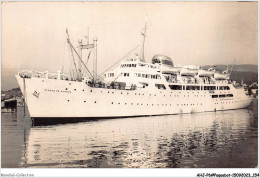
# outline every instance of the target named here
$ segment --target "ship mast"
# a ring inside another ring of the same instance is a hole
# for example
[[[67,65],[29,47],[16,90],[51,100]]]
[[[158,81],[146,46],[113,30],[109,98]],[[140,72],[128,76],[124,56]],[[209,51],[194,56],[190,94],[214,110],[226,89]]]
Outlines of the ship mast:
[[[93,78],[95,82],[95,78],[94,75],[91,74],[91,73],[84,62],[83,63],[82,57],[82,49],[85,49],[96,48],[94,47],[98,45],[90,44],[83,45],[81,41],[79,41],[80,47],[79,45],[80,49],[80,53],[79,55],[77,51],[76,51],[69,38],[68,30],[66,28],[67,37],[68,35],[67,41],[71,48],[71,51],[74,51],[78,57],[79,58],[79,62],[82,64],[84,64],[83,65],[90,75],[92,78],[93,76]],[[77,76],[78,81],[81,77],[81,76],[78,75]],[[94,42],[95,44],[95,40],[94,38]],[[78,72],[76,73],[78,74]]]
[[[141,34],[143,37],[142,47],[141,54],[141,62],[145,62],[144,55],[144,48],[146,35],[147,23],[147,17],[146,15],[145,21],[144,32],[141,32]]]

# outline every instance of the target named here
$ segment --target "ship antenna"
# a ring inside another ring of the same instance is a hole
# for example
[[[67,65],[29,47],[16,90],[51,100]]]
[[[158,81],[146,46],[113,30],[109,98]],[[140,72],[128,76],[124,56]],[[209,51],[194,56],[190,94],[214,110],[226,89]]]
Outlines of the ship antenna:
[[[143,37],[142,47],[141,56],[141,61],[144,62],[145,62],[144,55],[144,48],[146,35],[147,23],[147,17],[146,15],[145,22],[144,30],[145,31],[141,32],[141,34]]]

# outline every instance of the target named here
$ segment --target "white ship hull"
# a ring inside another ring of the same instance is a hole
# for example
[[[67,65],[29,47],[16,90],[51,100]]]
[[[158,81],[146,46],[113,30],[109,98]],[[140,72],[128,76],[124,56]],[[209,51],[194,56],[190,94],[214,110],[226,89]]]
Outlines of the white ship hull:
[[[235,109],[247,107],[251,102],[252,98],[246,95],[243,89],[236,89],[229,83],[231,90],[216,90],[214,94],[233,94],[233,98],[212,98],[212,91],[206,90],[160,90],[149,87],[145,88],[138,88],[135,90],[124,90],[89,87],[85,82],[81,82],[40,78],[21,78],[18,74],[16,78],[26,101],[31,118],[99,118],[146,116],[157,115],[176,114],[202,112]]]

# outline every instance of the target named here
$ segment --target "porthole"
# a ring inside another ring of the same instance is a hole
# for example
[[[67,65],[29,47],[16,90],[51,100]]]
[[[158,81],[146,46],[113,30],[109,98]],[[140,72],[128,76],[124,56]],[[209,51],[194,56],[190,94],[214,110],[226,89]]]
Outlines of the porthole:
[[[96,103],[96,102],[97,101],[93,102]]]
[[[73,90],[76,91],[76,89]]]
[[[65,88],[65,90],[68,90],[68,88]]]
[[[83,102],[86,103],[86,101]]]
[[[69,102],[71,100],[66,100]]]
[[[83,92],[85,91],[83,90],[82,90]]]
[[[110,103],[113,104],[113,103],[114,102]]]
[[[92,90],[89,91],[92,92]]]

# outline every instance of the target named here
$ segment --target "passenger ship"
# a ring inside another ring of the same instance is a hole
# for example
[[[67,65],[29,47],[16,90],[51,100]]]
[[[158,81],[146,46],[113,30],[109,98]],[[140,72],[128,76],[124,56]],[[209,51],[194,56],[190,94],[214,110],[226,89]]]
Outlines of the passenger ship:
[[[77,60],[73,57],[77,78],[63,74],[60,70],[56,73],[29,71],[23,71],[16,75],[17,80],[26,102],[31,118],[42,120],[49,118],[55,119],[74,118],[104,118],[127,117],[164,115],[216,111],[243,108],[247,107],[251,103],[252,98],[246,94],[242,87],[236,87],[229,77],[228,71],[219,74],[213,67],[207,70],[203,70],[198,66],[186,66],[174,65],[172,60],[168,57],[164,55],[155,55],[152,59],[152,63],[146,63],[144,59],[143,48],[141,54],[123,61],[114,69],[107,72],[100,78],[96,72],[97,64],[96,60],[97,56],[97,39],[95,38],[92,45],[88,42],[84,46],[80,40],[78,52],[72,44],[68,36],[68,43],[72,52],[76,54]],[[82,59],[82,49],[94,50],[93,71],[92,74]],[[82,66],[88,72],[91,78],[83,77],[82,70]],[[142,33],[144,46],[145,33]]]

